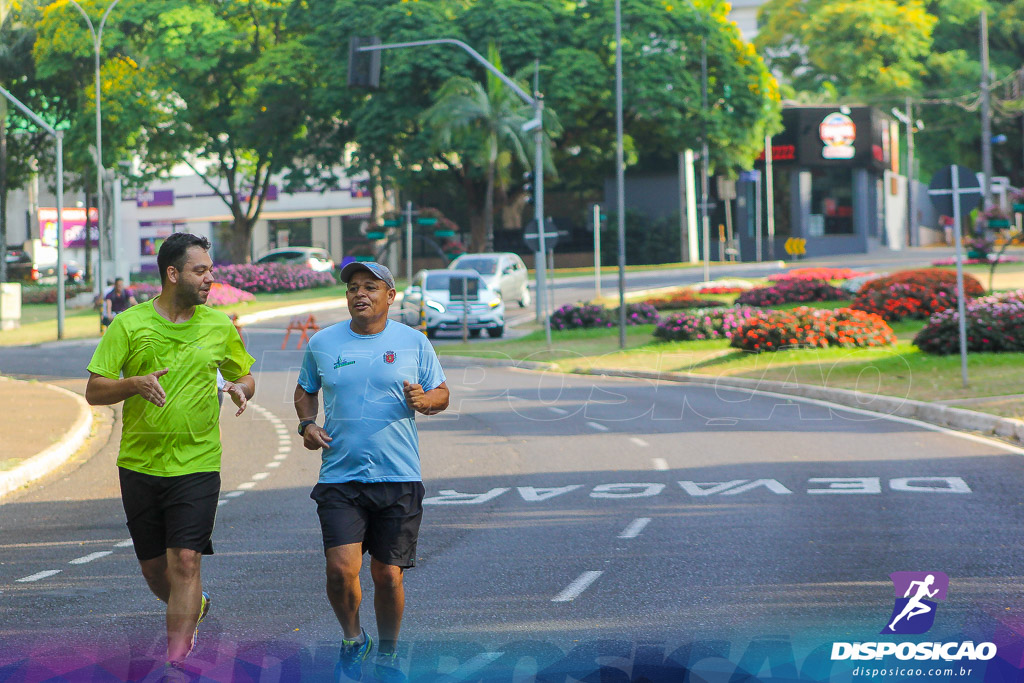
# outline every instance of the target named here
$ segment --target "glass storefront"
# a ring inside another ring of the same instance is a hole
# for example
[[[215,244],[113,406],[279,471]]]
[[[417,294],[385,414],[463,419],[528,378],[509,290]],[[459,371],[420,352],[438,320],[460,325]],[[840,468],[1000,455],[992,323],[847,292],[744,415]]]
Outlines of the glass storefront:
[[[812,169],[811,202],[811,213],[809,217],[808,237],[820,237],[826,235],[854,235],[854,211],[852,169],[848,167],[819,167]]]

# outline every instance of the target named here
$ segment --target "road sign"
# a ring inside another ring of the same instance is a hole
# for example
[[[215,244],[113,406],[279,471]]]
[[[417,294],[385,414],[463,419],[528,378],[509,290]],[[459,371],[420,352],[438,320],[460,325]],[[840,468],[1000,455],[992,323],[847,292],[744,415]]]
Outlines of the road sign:
[[[981,203],[982,195],[982,190],[976,174],[968,168],[960,165],[951,165],[940,170],[933,176],[929,186],[929,193],[934,208],[940,215],[954,216],[953,197],[953,175],[955,171],[960,201],[959,209],[962,214],[970,212]]]
[[[539,238],[536,226],[536,219],[529,222],[525,228],[523,237],[527,247],[534,253],[539,252]],[[559,234],[557,228],[552,219],[549,218],[545,220],[545,231],[544,235],[545,243],[545,247],[548,251],[553,250],[557,243]]]
[[[791,237],[786,240],[784,245],[785,251],[789,254],[794,256],[806,254],[806,239]]]

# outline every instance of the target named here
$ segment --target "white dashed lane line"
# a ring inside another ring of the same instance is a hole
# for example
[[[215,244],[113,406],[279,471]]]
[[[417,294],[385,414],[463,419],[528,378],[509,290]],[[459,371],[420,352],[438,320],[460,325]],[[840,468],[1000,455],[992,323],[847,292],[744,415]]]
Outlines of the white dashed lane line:
[[[556,596],[552,598],[552,602],[568,602],[572,601],[585,591],[588,587],[602,575],[604,571],[585,571],[567,587]]]
[[[637,437],[630,437],[630,441],[634,444],[640,447],[648,447],[649,443],[642,439]]]
[[[656,470],[665,471],[669,469],[667,461],[663,458],[653,458],[652,461],[653,468]]]
[[[642,517],[634,520],[617,536],[621,539],[627,539],[636,538],[650,522],[651,518]]]
[[[232,498],[240,496],[244,494],[244,491],[235,490],[226,494],[225,495],[226,498]]]
[[[237,488],[238,490],[243,491],[251,489],[255,487],[255,482],[249,481],[250,482],[245,482],[238,485]]]
[[[72,560],[68,563],[76,565],[84,564],[92,561],[112,554],[114,551],[98,551]]]
[[[585,425],[597,431],[605,432],[609,431],[609,428],[602,424],[595,422],[586,422]]]
[[[115,548],[132,547],[133,545],[133,540],[129,538],[114,545]]]
[[[260,481],[266,479],[270,474],[266,472],[261,472],[253,475],[251,479],[254,481]]]
[[[55,575],[61,572],[61,570],[46,570],[16,580],[17,582],[26,583],[38,581]]]
[[[551,406],[547,408],[550,411],[560,415],[568,415],[568,411],[561,408]]]

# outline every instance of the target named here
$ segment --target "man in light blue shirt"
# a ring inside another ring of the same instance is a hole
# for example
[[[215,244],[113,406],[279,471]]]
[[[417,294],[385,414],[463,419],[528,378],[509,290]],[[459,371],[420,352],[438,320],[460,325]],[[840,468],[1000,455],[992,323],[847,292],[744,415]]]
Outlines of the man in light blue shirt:
[[[307,346],[293,399],[306,449],[323,451],[319,479],[310,496],[317,502],[326,559],[327,595],[344,633],[338,667],[350,679],[360,680],[362,663],[372,651],[373,639],[360,627],[359,612],[361,597],[359,575],[364,551],[370,553],[379,641],[376,672],[379,679],[401,679],[396,647],[404,605],[403,570],[414,565],[423,496],[415,412],[430,416],[448,407],[449,393],[436,354],[424,335],[386,317],[396,294],[393,276],[385,266],[375,263],[349,263],[340,274],[347,286],[347,303],[353,320],[333,325],[313,335]],[[322,426],[316,424],[319,391],[324,393],[325,420]]]

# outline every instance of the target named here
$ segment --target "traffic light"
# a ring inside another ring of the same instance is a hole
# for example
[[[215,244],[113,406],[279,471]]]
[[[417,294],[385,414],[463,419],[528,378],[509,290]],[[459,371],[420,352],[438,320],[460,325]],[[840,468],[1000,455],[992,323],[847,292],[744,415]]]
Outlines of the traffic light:
[[[354,36],[350,38],[348,70],[348,87],[354,87],[372,89],[378,89],[379,85],[381,65],[381,54],[380,50],[366,51],[360,51],[359,48],[364,47],[381,45],[379,37],[362,37]]]
[[[534,177],[532,171],[528,171],[523,174],[523,192],[528,195],[532,196],[534,187]]]

